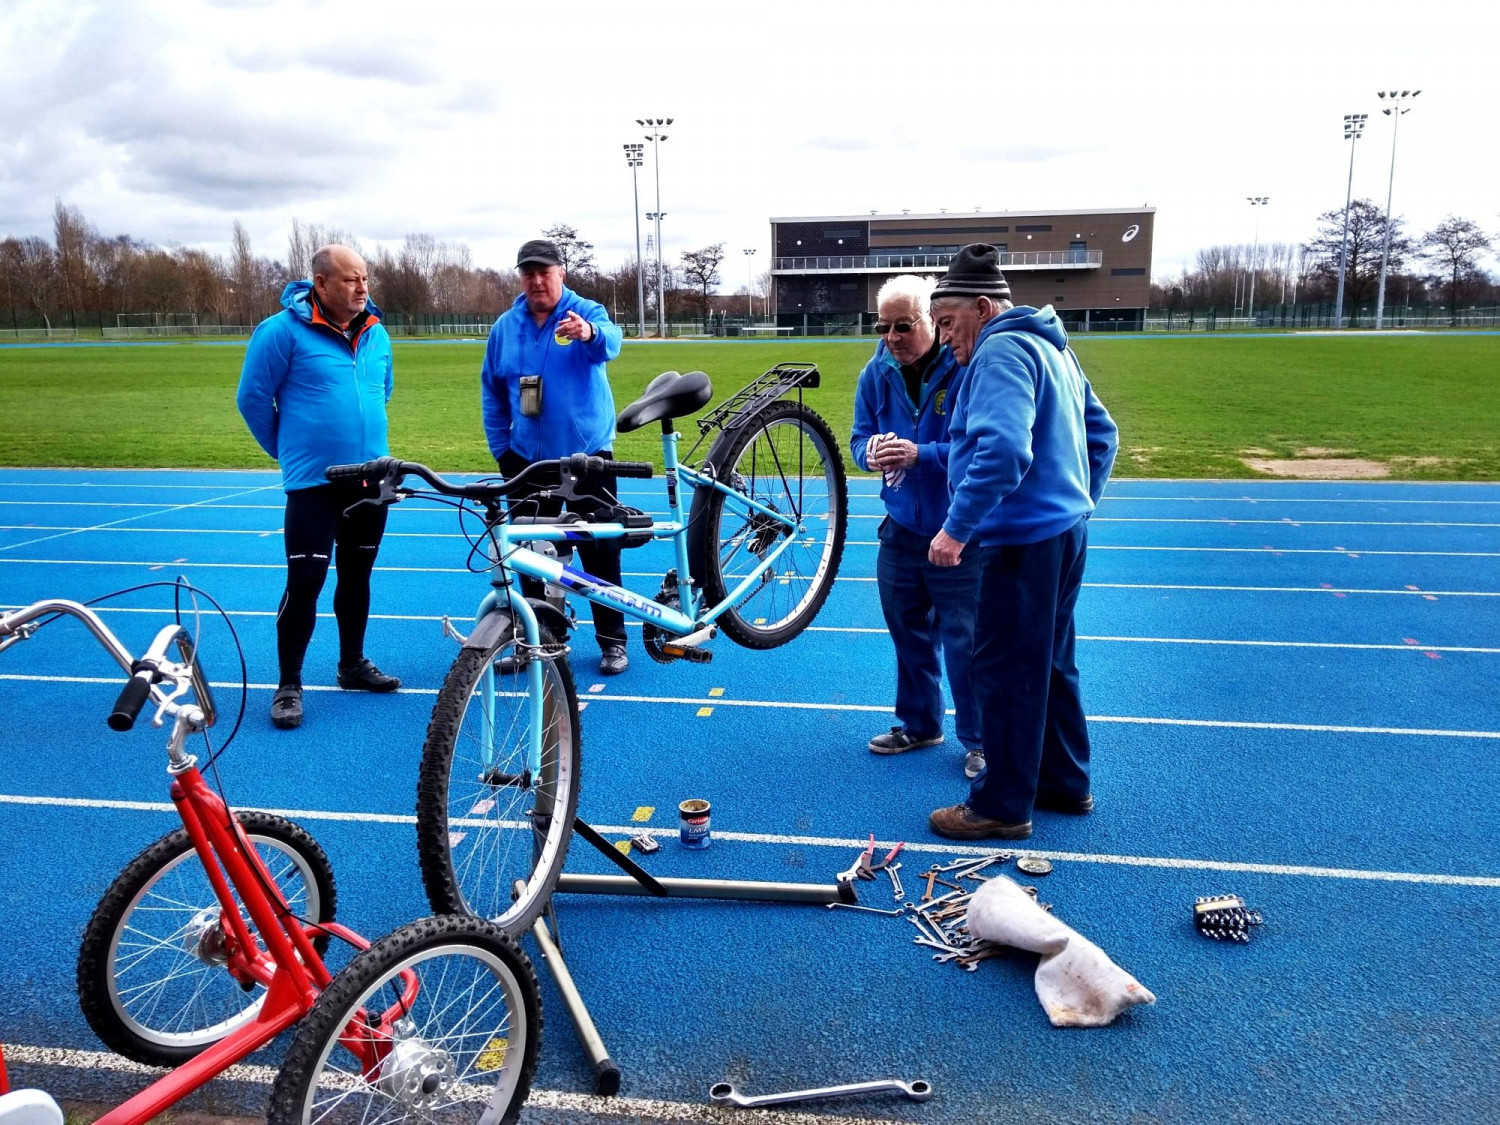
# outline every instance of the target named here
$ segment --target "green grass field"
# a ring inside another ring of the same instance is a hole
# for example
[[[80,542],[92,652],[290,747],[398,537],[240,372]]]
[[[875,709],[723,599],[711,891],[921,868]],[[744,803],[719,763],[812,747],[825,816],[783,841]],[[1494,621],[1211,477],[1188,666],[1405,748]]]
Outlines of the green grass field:
[[[1121,426],[1120,475],[1254,477],[1244,456],[1291,458],[1311,448],[1384,463],[1396,479],[1500,480],[1500,446],[1494,436],[1500,414],[1500,336],[1431,336],[1414,337],[1084,338],[1075,345],[1094,386]],[[187,343],[160,346],[0,348],[0,464],[9,466],[270,467],[237,416],[233,401],[243,348]],[[492,469],[479,421],[478,376],[482,345],[395,343],[396,391],[390,410],[392,452],[448,470]],[[807,397],[842,439],[849,432],[855,381],[873,346],[869,341],[631,344],[610,368],[618,406],[623,407],[659,371],[703,369],[711,375],[720,399],[778,361],[812,361],[822,369],[823,385]],[[657,432],[652,428],[619,439],[618,457],[660,460]]]

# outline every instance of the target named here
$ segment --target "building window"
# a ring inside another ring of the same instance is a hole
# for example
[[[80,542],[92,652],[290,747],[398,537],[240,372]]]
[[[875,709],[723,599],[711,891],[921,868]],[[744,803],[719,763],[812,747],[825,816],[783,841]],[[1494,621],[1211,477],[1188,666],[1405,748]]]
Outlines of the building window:
[[[862,236],[863,230],[852,228],[824,229],[824,237],[828,239],[833,239],[838,240],[846,238],[858,238]]]
[[[1040,224],[1038,225],[1016,225],[1015,230],[1019,233],[1029,232],[1032,233],[1052,232],[1052,224]]]
[[[1110,271],[1112,276],[1144,276],[1146,272],[1145,268],[1136,267],[1134,268],[1114,268]]]

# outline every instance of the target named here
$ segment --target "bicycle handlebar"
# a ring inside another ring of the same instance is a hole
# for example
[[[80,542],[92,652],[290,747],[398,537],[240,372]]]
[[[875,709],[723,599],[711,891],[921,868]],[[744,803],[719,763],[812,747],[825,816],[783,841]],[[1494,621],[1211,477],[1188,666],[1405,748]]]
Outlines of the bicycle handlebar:
[[[507,481],[458,484],[449,481],[423,464],[384,457],[360,464],[331,465],[324,474],[330,482],[360,481],[397,487],[405,476],[416,475],[441,494],[481,500],[500,498],[518,488],[531,473],[552,467],[580,478],[610,474],[623,478],[650,479],[654,474],[654,465],[646,462],[617,461],[584,454],[574,454],[568,457],[535,462]]]

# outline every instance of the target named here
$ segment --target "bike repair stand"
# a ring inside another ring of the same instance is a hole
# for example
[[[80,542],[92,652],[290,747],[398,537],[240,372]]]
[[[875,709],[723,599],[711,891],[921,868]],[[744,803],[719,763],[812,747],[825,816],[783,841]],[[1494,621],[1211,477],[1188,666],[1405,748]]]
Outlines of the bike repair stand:
[[[554,892],[647,896],[658,898],[688,898],[826,905],[837,903],[852,905],[859,901],[851,883],[815,884],[689,878],[655,877],[621,852],[592,826],[575,816],[573,830],[626,874],[622,875],[561,874]],[[538,917],[531,930],[565,1004],[580,1041],[595,1068],[597,1094],[614,1095],[620,1087],[620,1069],[611,1058],[564,961],[557,941],[549,930],[545,916],[550,915],[554,932],[558,928],[553,904],[550,900],[543,915]]]

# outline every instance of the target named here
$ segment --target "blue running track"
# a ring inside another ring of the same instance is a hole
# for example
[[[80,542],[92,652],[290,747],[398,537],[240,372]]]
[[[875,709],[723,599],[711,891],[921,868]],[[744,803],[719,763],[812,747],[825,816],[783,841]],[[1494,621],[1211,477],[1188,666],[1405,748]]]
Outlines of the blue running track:
[[[1500,484],[1115,481],[1092,524],[1078,651],[1095,749],[1095,813],[1080,819],[1040,812],[1027,849],[1055,860],[1040,895],[1160,998],[1099,1031],[1055,1031],[1034,999],[1031,955],[984,962],[974,974],[932,963],[901,920],[808,907],[559,896],[568,962],[625,1077],[620,1099],[599,1099],[557,993],[545,982],[547,1032],[530,1122],[729,1120],[706,1106],[708,1085],[726,1078],[750,1094],[882,1077],[926,1078],[937,1092],[924,1106],[878,1098],[806,1107],[804,1121],[1496,1121],[1500,1091]],[[434,695],[454,652],[439,620],[469,618],[486,582],[464,570],[465,545],[451,510],[415,501],[394,508],[377,569],[368,653],[407,685],[393,698],[336,691],[334,621],[324,614],[308,658],[307,722],[296,732],[275,732],[265,717],[275,680],[274,619],[282,578],[278,477],[246,472],[0,470],[0,605],[97,594],[182,572],[231,609],[249,659],[249,714],[219,772],[235,804],[289,811],[321,840],[339,877],[341,920],[373,938],[425,912],[412,828],[419,751]],[[657,874],[827,882],[868,834],[907,842],[906,871],[972,852],[929,833],[926,813],[964,795],[958,742],[887,759],[870,755],[865,742],[889,726],[894,673],[873,579],[879,503],[872,480],[852,481],[852,520],[839,583],[813,628],[784,649],[752,653],[720,638],[711,665],[652,665],[633,638],[627,674],[599,678],[587,624],[574,641],[584,738],[582,815],[618,839],[644,808],[665,846],[642,862]],[[80,932],[103,889],[132,855],[171,827],[160,731],[112,736],[103,723],[119,673],[79,626],[64,622],[0,656],[5,752],[0,758],[0,1029],[15,1075],[77,1099],[114,1100],[144,1080],[112,1064],[79,1015],[72,979]],[[1194,897],[1233,891],[1266,915],[1249,946],[1215,944],[1191,929]],[[170,595],[156,590],[115,603],[104,616],[134,651],[155,633]],[[713,801],[714,846],[688,853],[675,840],[675,805],[689,796]],[[233,650],[220,623],[205,622],[205,656],[225,710],[236,696]],[[201,1104],[260,1114],[266,1092],[256,1070],[201,1097]],[[626,554],[627,585],[654,595],[669,552],[657,544]],[[660,482],[631,481],[625,502],[660,509]],[[608,866],[580,842],[568,869],[601,872]],[[861,891],[876,906],[889,895],[878,882]],[[253,1061],[274,1067],[281,1043]]]

